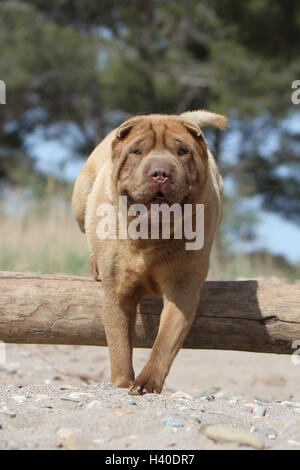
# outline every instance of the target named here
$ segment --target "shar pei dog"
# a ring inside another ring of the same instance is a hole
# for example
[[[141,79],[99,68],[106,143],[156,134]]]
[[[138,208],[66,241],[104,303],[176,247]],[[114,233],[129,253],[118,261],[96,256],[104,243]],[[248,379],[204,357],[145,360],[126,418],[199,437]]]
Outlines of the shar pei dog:
[[[169,370],[190,329],[196,313],[201,289],[208,273],[211,248],[221,220],[223,183],[213,156],[210,151],[202,130],[207,125],[223,130],[227,127],[227,119],[221,115],[201,110],[187,112],[180,115],[143,115],[130,118],[106,137],[91,154],[80,173],[74,187],[72,207],[81,230],[86,233],[90,254],[90,267],[94,278],[101,280],[104,294],[103,307],[103,317],[110,357],[112,383],[117,386],[128,388],[130,394],[160,393]],[[157,336],[145,366],[136,378],[133,370],[132,357],[137,306],[145,294],[162,298],[163,304]],[[168,228],[164,237],[162,228]]]

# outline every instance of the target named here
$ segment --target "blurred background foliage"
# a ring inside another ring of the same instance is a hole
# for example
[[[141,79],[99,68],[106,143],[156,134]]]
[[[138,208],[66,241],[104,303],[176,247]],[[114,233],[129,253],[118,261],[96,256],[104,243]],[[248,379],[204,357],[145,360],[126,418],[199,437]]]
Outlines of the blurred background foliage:
[[[0,5],[0,77],[7,85],[7,104],[0,107],[0,154],[1,214],[0,269],[31,270],[80,274],[87,272],[85,242],[78,232],[69,209],[72,183],[64,177],[62,169],[50,175],[39,168],[29,139],[36,134],[47,146],[47,139],[53,139],[67,147],[73,161],[84,160],[99,141],[113,128],[132,115],[154,112],[177,113],[192,109],[204,108],[228,115],[231,129],[225,133],[214,130],[207,131],[207,137],[225,180],[224,220],[214,255],[214,265],[211,276],[217,278],[276,276],[299,277],[299,264],[292,265],[282,257],[252,248],[252,255],[245,254],[245,247],[255,240],[258,209],[273,212],[296,224],[300,224],[299,153],[300,147],[299,110],[291,101],[291,83],[300,76],[299,44],[300,30],[300,4],[298,0],[249,0],[245,2],[230,0],[104,0],[97,2],[86,0],[58,0],[51,2],[45,0],[11,1],[1,0]]]

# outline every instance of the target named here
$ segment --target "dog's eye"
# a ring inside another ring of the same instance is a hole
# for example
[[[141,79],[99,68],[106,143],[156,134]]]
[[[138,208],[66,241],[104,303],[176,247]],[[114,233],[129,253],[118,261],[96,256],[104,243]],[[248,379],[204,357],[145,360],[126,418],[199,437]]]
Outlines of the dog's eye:
[[[188,150],[183,148],[180,148],[177,153],[179,156],[182,156],[188,153]]]
[[[131,152],[137,155],[141,155],[142,153],[140,149],[136,149]]]

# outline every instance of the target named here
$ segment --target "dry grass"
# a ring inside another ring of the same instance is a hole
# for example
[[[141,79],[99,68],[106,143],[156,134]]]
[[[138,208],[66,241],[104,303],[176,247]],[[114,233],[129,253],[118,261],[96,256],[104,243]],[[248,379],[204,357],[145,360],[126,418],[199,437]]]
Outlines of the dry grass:
[[[78,275],[89,275],[88,262],[88,252],[85,237],[80,231],[73,217],[69,202],[54,196],[42,200],[34,199],[21,192],[9,197],[0,207],[0,270],[15,271],[26,271],[46,273],[60,273]],[[215,250],[212,256],[211,268],[209,278],[217,280],[242,279],[282,278],[299,279],[299,266],[290,271],[279,266],[275,259],[269,254],[258,256],[248,256],[243,254],[221,261]]]
[[[1,215],[0,232],[0,270],[27,271],[46,273],[71,273],[75,275],[88,275],[88,252],[84,235],[80,232],[71,212],[69,205],[61,200],[52,197],[46,200],[25,200],[24,208],[18,206],[16,215]]]

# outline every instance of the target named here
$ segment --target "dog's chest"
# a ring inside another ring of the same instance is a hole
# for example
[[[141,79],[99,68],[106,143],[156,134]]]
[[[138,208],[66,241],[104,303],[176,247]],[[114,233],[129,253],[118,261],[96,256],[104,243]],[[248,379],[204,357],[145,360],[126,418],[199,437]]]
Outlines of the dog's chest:
[[[144,295],[148,295],[161,296],[161,291],[155,275],[155,270],[153,264],[153,260],[148,256],[147,251],[143,250],[133,254],[127,258],[127,263],[120,266],[117,277],[118,279],[119,293],[122,295],[129,295],[130,292],[139,291]]]

